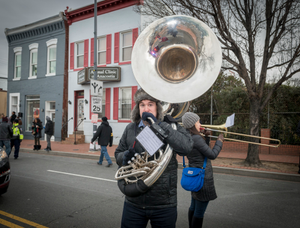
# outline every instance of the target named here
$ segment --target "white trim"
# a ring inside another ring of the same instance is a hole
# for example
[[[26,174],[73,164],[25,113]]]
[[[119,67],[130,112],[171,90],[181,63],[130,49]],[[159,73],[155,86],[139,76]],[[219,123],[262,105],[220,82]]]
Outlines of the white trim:
[[[31,79],[36,79],[38,77],[36,76],[30,76],[28,77],[29,81]]]
[[[56,45],[57,43],[57,38],[54,39],[53,39],[46,41],[47,48],[48,47],[52,45]]]
[[[11,116],[12,110],[12,97],[17,97],[17,105],[16,103],[17,107],[16,114],[16,116],[19,111],[20,99],[20,93],[9,93],[9,112]]]
[[[126,33],[130,33],[131,31],[131,46],[124,46],[126,47],[131,47],[131,52],[132,50],[132,39],[133,33],[132,29],[130,30],[120,32],[120,45],[119,43],[120,49],[119,47],[120,51],[119,49],[120,52],[119,53],[120,59],[119,57],[121,63],[122,62],[126,62],[131,61],[131,56],[129,60],[124,60],[123,57],[123,51],[124,45],[123,47],[123,35]]]
[[[106,59],[107,43],[107,37],[106,35],[104,36],[97,37],[97,65],[105,65],[107,60]],[[101,51],[99,51],[99,40],[105,38],[105,49]],[[99,63],[99,59],[98,57],[99,53],[105,53],[105,62],[103,63]]]
[[[18,51],[14,53],[14,78],[12,79],[16,79],[20,80],[21,76],[21,74],[19,78],[16,77],[16,66],[17,68],[16,63],[16,58],[19,54],[21,58],[21,65],[17,67],[20,67],[22,71],[22,52],[23,51]],[[15,48],[16,50],[18,49],[16,48]],[[22,50],[22,48],[20,49]],[[18,50],[20,50],[19,48]]]
[[[14,78],[13,81],[18,81],[22,78]]]
[[[16,47],[13,49],[15,54],[17,52],[22,52],[22,47]]]
[[[38,43],[34,43],[29,45],[29,50],[36,49],[38,49],[39,44]]]
[[[33,66],[32,61],[32,53],[36,53],[35,52],[37,53],[37,57],[36,61],[38,61],[38,50],[36,47],[36,44],[35,44],[31,46],[30,52],[30,56],[29,69],[29,75],[28,79],[33,79],[37,77],[37,75],[32,75],[32,64]],[[38,62],[36,64],[36,68],[38,63]],[[37,46],[38,48],[38,43]],[[33,47],[35,48],[32,48]]]
[[[83,68],[84,66],[84,54],[85,44],[84,39],[83,41],[79,41],[74,43],[74,47],[75,45],[74,50],[74,69]],[[81,55],[77,55],[77,46],[79,43],[83,43],[83,51],[82,55],[80,54]],[[82,66],[78,66],[77,61],[77,57],[79,56],[83,56],[83,64]]]

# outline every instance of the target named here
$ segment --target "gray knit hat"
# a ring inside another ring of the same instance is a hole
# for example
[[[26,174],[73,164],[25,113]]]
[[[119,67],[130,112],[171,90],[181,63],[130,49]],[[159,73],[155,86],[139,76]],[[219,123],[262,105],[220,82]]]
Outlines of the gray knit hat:
[[[182,116],[182,120],[183,126],[187,129],[189,129],[193,127],[198,120],[200,120],[200,117],[196,114],[191,112],[187,112]]]

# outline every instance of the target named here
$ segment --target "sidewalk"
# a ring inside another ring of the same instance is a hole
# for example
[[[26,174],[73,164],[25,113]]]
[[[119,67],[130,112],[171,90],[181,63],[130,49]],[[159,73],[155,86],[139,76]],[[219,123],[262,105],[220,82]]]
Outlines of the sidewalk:
[[[223,173],[241,175],[260,177],[269,178],[281,179],[295,181],[300,181],[300,176],[297,172],[293,173],[287,173],[276,170],[269,172],[263,168],[241,167],[243,166],[235,167],[224,165],[213,165],[215,173]],[[64,144],[60,142],[51,142],[52,151],[48,154],[57,155],[75,157],[88,158],[97,160],[99,159],[100,151],[89,151],[89,143],[81,144]],[[260,160],[263,161],[284,163],[289,164],[298,165],[299,161],[299,156],[280,155],[264,154],[260,154]],[[41,150],[37,151],[33,151],[34,140],[23,140],[21,144],[20,151],[23,152],[41,153],[42,154],[47,153],[44,149],[47,145],[46,141],[41,141]],[[230,159],[240,159],[244,160],[247,155],[246,153],[228,152],[222,152],[221,152],[216,160],[219,158],[226,158],[230,163]],[[108,152],[113,161],[115,161],[114,157],[114,153],[117,146],[116,144],[111,147],[107,147]],[[182,156],[177,157],[179,163],[182,164]],[[277,173],[277,177],[272,177]],[[180,164],[179,167],[183,167]]]

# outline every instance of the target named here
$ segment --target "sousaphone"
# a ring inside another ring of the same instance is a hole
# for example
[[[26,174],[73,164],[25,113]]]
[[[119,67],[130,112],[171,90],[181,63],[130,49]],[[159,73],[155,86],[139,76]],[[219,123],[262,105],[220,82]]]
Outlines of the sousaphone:
[[[188,110],[188,102],[204,94],[213,84],[217,78],[221,67],[222,59],[222,51],[218,39],[210,28],[200,20],[187,16],[168,16],[155,21],[143,30],[136,41],[132,53],[132,69],[135,77],[140,87],[153,97],[162,101],[167,113],[171,113],[174,118],[179,118]],[[118,185],[120,189],[125,195],[132,196],[136,196],[146,191],[160,176],[167,166],[172,156],[172,148],[167,144],[165,151],[159,150],[154,156],[154,160],[148,161],[149,155],[146,151],[141,154],[137,154],[135,159],[129,162],[128,166],[122,166],[117,172],[114,178],[118,180]]]

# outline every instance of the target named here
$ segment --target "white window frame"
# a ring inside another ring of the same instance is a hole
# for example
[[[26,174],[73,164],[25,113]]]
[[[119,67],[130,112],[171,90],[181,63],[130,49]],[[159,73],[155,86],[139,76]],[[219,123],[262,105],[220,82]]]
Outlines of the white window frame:
[[[120,35],[120,59],[121,61],[119,62],[127,62],[131,61],[131,56],[130,54],[130,59],[126,60],[128,59],[124,60],[123,57],[124,49],[127,48],[131,47],[131,54],[132,52],[132,46],[133,48],[132,42],[132,38],[133,34],[132,30],[128,30],[128,31],[121,32]],[[124,40],[124,34],[126,34],[127,33],[131,33],[131,45],[127,46],[123,46]]]
[[[28,79],[36,79],[37,77],[37,75],[32,76],[32,65],[36,65],[37,67],[37,62],[36,64],[32,64],[32,53],[38,53],[38,43],[34,43],[30,45],[29,44],[30,56],[29,72],[29,76]],[[38,57],[37,60],[38,62]]]
[[[16,75],[16,71],[17,67],[20,67],[22,72],[22,47],[17,47],[13,49],[14,51],[14,76],[13,80],[20,80],[21,78],[21,74],[20,77],[17,78]],[[21,64],[20,66],[16,66],[16,58],[19,54],[21,57]]]
[[[75,62],[75,69],[82,68],[84,67],[84,47],[85,49],[84,45],[84,41],[78,41],[80,42],[75,42],[74,54]],[[83,53],[78,55],[77,54],[77,48],[78,44],[79,44],[82,43],[83,45]],[[77,58],[81,56],[83,56],[83,64],[82,66],[78,66]]]
[[[132,87],[120,87],[119,90],[119,114],[118,112],[119,119],[126,120],[130,119],[130,115],[132,102]],[[123,94],[122,96],[122,90],[124,89],[128,89],[130,91],[130,95],[128,101],[130,102],[128,103],[122,103],[123,99],[122,98]],[[129,116],[127,117],[123,117],[122,114],[122,104],[125,104],[130,105]]]
[[[106,51],[107,41],[107,37],[105,36],[101,36],[103,37],[98,37],[97,40],[97,65],[105,65],[106,63]],[[105,46],[104,50],[99,50],[99,43],[100,39],[105,39]],[[105,53],[105,62],[103,63],[98,62],[100,61],[99,56],[100,52],[101,53]]]
[[[46,42],[47,48],[47,72],[45,76],[54,76],[56,75],[57,65],[56,63],[56,65],[55,72],[54,73],[50,73],[50,61],[55,61],[57,64],[57,38],[53,39],[52,39]],[[50,60],[50,49],[53,49],[51,48],[56,48],[56,56],[55,60]]]
[[[9,116],[10,116],[13,110],[13,106],[16,106],[16,110],[15,112],[17,116],[19,112],[20,102],[20,93],[10,93],[9,96]],[[17,97],[15,98],[17,98],[17,104],[12,104],[13,98]]]

